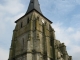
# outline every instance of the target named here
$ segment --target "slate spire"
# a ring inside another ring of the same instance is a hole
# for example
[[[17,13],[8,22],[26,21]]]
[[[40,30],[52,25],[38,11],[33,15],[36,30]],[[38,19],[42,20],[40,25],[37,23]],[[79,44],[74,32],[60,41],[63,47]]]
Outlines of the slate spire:
[[[28,13],[33,10],[35,10],[42,14],[42,13],[40,9],[40,5],[38,1],[39,0],[30,0],[30,1],[27,12]]]

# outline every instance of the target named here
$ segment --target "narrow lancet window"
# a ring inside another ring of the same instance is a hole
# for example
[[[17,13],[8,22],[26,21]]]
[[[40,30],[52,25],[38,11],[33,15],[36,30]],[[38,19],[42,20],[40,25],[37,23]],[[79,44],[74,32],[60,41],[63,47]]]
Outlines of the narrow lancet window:
[[[21,22],[21,29],[23,26],[23,22]]]
[[[29,22],[29,17],[27,20],[27,25]]]

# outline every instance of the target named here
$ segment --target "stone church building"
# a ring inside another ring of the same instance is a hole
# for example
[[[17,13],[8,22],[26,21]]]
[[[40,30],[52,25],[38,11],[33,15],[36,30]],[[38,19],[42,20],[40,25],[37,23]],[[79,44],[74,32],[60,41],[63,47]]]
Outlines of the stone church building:
[[[14,30],[13,31],[13,35],[10,49],[9,58],[8,60],[72,60],[72,56],[69,56],[66,50],[66,47],[64,43],[62,43],[58,40],[56,40],[55,36],[55,32],[51,25],[52,23],[52,21],[51,21],[43,15],[40,8],[40,4],[39,4],[38,0],[30,0],[29,6],[27,11],[24,16],[20,17],[16,22],[15,20],[16,25]]]

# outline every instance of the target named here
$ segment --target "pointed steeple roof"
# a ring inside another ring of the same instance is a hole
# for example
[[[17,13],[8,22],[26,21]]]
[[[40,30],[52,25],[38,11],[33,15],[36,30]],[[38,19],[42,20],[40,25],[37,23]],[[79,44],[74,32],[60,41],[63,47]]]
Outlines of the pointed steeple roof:
[[[33,10],[35,10],[42,14],[41,10],[40,9],[40,5],[38,1],[39,0],[30,0],[29,6],[27,12],[28,13]]]
[[[16,23],[21,19],[32,11],[35,10],[42,16],[51,23],[53,23],[43,15],[40,8],[40,4],[39,4],[38,0],[30,0],[29,6],[27,11],[25,15],[20,18],[16,21],[14,22]]]

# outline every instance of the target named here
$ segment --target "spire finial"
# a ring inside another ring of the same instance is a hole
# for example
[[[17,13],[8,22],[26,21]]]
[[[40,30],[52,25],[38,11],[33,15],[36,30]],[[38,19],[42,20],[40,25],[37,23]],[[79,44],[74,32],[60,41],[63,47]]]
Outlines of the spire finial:
[[[30,0],[29,6],[27,12],[28,13],[33,10],[35,10],[42,14],[41,9],[40,11],[40,6],[38,0]]]

